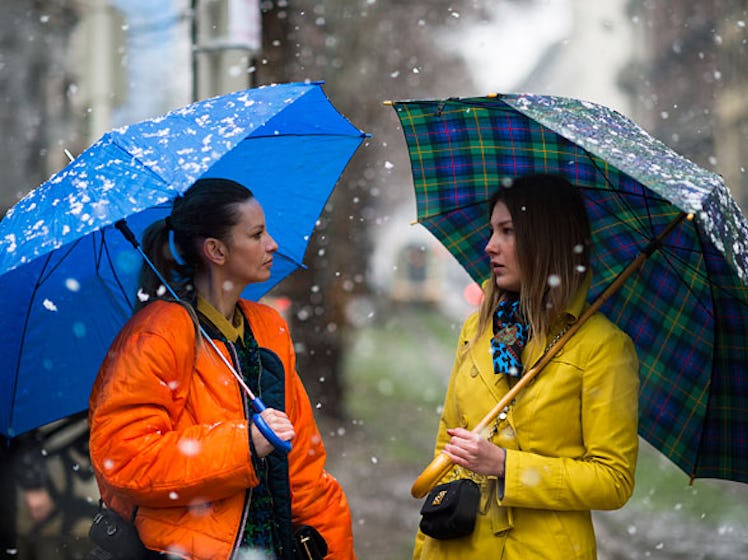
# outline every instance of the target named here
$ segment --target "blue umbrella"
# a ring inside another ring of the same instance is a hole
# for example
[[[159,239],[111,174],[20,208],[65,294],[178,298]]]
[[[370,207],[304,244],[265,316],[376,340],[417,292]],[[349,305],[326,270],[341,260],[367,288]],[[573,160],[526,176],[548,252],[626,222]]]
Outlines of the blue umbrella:
[[[70,164],[16,204],[0,222],[0,298],[1,306],[0,351],[4,361],[0,375],[0,433],[13,437],[54,420],[86,409],[90,389],[100,364],[114,336],[132,314],[142,257],[114,225],[123,219],[138,238],[149,224],[169,214],[173,200],[201,177],[230,178],[250,188],[265,210],[268,229],[280,245],[269,281],[248,287],[243,296],[256,300],[301,265],[312,230],[343,169],[366,136],[335,110],[318,83],[294,83],[256,88],[198,102],[156,118],[108,132]]]

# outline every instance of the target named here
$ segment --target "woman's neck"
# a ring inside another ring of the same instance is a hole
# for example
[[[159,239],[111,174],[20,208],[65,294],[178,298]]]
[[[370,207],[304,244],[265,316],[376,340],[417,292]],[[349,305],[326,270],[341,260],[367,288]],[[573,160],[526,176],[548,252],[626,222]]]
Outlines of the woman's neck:
[[[234,288],[227,288],[225,281],[209,276],[203,276],[205,277],[195,278],[195,286],[197,293],[205,299],[212,306],[224,316],[227,320],[231,321],[233,317],[235,308],[242,289]]]

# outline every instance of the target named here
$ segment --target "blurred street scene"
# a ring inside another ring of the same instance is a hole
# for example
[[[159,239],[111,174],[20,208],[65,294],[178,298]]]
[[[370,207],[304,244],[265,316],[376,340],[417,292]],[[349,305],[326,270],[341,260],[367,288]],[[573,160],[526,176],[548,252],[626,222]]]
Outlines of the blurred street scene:
[[[3,0],[0,21],[0,215],[81,152],[106,130],[153,116],[193,101],[245,88],[279,82],[321,80],[328,96],[346,117],[371,135],[343,174],[310,243],[304,269],[284,281],[265,299],[283,313],[293,329],[299,371],[312,398],[329,452],[329,471],[339,478],[351,502],[357,553],[364,560],[410,558],[421,504],[409,495],[410,485],[431,459],[433,440],[461,322],[477,306],[481,292],[449,254],[423,227],[411,223],[416,217],[407,152],[396,118],[384,100],[485,95],[491,92],[531,92],[575,97],[610,106],[631,118],[681,154],[722,175],[742,209],[748,208],[748,72],[748,6],[744,0],[704,0],[696,3],[641,0],[273,0]],[[90,547],[86,534],[99,499],[88,461],[85,410],[81,415],[0,441],[0,557],[19,559],[83,558]],[[748,558],[748,485],[734,482],[697,479],[690,486],[688,477],[643,441],[634,498],[620,511],[595,514],[601,560]]]

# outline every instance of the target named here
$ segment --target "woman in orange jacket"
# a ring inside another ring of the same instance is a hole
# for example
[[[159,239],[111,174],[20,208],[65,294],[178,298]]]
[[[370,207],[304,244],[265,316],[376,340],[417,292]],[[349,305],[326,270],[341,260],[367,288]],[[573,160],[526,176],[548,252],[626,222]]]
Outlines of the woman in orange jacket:
[[[295,355],[287,324],[273,308],[239,298],[248,283],[267,281],[277,245],[266,230],[263,209],[247,188],[226,179],[201,179],[176,200],[169,218],[155,223],[145,234],[142,247],[165,278],[171,279],[181,301],[163,299],[157,277],[143,266],[139,309],[116,338],[100,370],[90,398],[91,456],[104,504],[134,523],[149,554],[201,560],[238,558],[293,559],[295,527],[313,526],[326,541],[327,559],[346,560],[355,559],[349,507],[339,483],[325,471],[326,454],[306,392],[295,369]],[[280,439],[293,442],[288,455],[275,450],[252,421],[247,397],[223,361],[198,333],[199,324],[267,407],[261,416]]]

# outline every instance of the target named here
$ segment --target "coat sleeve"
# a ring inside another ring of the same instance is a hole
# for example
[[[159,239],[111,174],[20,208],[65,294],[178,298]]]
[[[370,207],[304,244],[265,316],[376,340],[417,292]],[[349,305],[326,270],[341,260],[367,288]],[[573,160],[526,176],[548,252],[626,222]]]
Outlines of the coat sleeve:
[[[90,399],[90,448],[92,463],[97,474],[109,487],[135,504],[154,507],[189,506],[230,496],[258,483],[251,465],[247,422],[240,419],[190,425],[183,429],[176,429],[180,415],[188,413],[184,405],[188,395],[195,363],[195,347],[194,326],[186,311],[164,302],[155,302],[135,316],[114,342],[101,368]]]
[[[616,509],[624,505],[633,492],[635,466],[638,447],[637,424],[638,388],[638,364],[633,344],[627,335],[617,329],[609,336],[590,350],[582,374],[580,421],[584,452],[579,457],[555,457],[511,449],[506,449],[504,496],[499,500],[502,506],[558,510]]]
[[[346,497],[338,481],[325,470],[326,452],[322,439],[312,413],[311,405],[306,392],[297,374],[293,373],[296,397],[296,410],[298,417],[294,419],[297,435],[295,439],[289,463],[289,470],[292,494],[292,514],[294,523],[311,525],[317,529],[326,541],[328,548],[327,560],[355,560],[352,530],[351,515]]]

